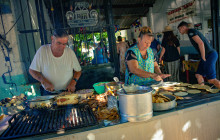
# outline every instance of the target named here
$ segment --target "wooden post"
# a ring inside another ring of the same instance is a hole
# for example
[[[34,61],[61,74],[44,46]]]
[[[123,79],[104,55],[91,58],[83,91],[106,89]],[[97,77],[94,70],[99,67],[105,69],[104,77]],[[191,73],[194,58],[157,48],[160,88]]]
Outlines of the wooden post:
[[[115,71],[114,75],[119,78],[120,78],[120,74],[119,61],[117,53],[116,41],[115,34],[115,30],[113,16],[112,8],[112,4],[111,0],[105,0],[104,2],[105,12],[106,20],[106,24],[109,25],[107,29],[109,44],[110,58],[110,62],[113,62],[114,64]]]

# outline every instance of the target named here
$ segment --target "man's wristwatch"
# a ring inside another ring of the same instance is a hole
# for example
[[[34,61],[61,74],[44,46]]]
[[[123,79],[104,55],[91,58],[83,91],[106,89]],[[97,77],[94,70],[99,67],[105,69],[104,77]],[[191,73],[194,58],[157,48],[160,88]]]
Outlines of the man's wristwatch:
[[[72,79],[75,80],[76,82],[79,81],[75,78]]]

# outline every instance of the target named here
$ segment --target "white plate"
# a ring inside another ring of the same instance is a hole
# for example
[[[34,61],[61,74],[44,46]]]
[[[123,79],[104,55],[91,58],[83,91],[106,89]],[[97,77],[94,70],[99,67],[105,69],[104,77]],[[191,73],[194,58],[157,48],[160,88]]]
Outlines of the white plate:
[[[176,82],[164,82],[164,84],[163,82],[164,86],[173,86],[179,84]]]

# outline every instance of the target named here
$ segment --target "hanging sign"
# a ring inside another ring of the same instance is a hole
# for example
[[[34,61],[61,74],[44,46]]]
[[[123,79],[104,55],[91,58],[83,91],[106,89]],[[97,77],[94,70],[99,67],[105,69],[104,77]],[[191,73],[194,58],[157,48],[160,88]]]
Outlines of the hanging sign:
[[[192,16],[195,16],[196,14],[196,1],[194,0],[193,1],[186,4],[182,6],[168,12],[167,14],[167,18],[168,24],[174,23],[178,21],[182,20],[186,18],[188,18]]]
[[[78,27],[95,26],[98,22],[98,12],[95,10],[94,9],[89,11],[88,9],[89,7],[89,3],[87,2],[75,2],[75,7],[74,11],[68,11],[66,14],[67,22],[69,26],[75,28],[73,27]]]
[[[202,30],[202,23],[196,23],[198,24],[194,24],[194,28],[198,30]]]

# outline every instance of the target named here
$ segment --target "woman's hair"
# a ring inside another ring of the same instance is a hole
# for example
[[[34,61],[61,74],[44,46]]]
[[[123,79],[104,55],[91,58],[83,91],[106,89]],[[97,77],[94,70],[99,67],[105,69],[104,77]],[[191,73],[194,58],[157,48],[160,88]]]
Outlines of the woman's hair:
[[[68,37],[68,32],[67,34],[66,30],[62,29],[55,29],[53,33],[53,36],[61,38],[62,37]]]
[[[167,42],[168,45],[171,46],[175,46],[174,43],[175,45],[178,41],[177,37],[174,35],[173,31],[166,31],[168,32],[164,32],[164,35],[162,41],[163,43],[164,41]]]
[[[147,26],[141,28],[141,29],[138,37],[142,39],[144,35],[153,36],[153,35],[152,31],[150,27],[145,27]]]
[[[125,42],[127,43],[130,48],[130,43],[127,39]]]
[[[122,41],[122,37],[120,36],[118,36],[118,41]]]

